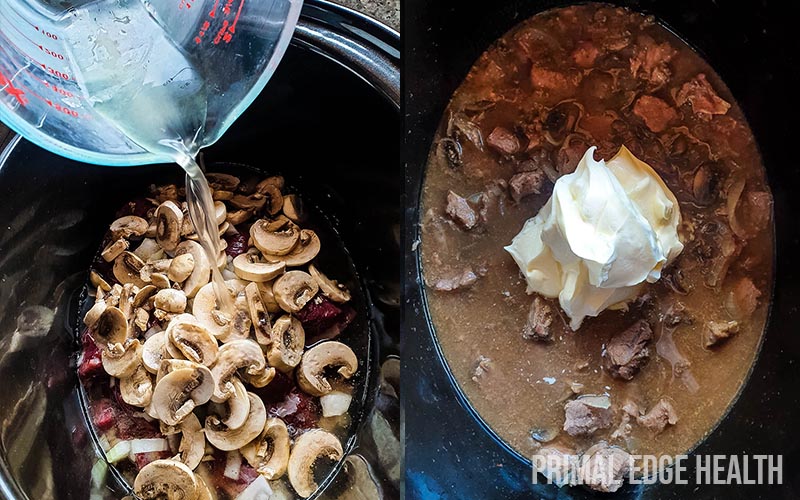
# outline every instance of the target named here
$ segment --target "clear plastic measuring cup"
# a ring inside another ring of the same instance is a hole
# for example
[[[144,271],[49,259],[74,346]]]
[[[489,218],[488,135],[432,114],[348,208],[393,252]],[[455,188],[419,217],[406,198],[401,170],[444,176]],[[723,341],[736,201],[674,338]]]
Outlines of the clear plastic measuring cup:
[[[152,123],[164,129],[155,133],[170,139],[171,128],[180,129],[175,117],[160,115],[160,107],[151,105],[160,101],[194,115],[182,118],[196,133],[191,149],[199,149],[215,142],[263,89],[286,49],[299,16],[303,0],[0,0],[0,119],[13,130],[39,146],[75,160],[103,165],[124,166],[173,161],[172,157],[147,151],[117,125],[122,121]],[[116,99],[121,95],[129,96],[147,88],[149,106],[135,106],[136,99]]]

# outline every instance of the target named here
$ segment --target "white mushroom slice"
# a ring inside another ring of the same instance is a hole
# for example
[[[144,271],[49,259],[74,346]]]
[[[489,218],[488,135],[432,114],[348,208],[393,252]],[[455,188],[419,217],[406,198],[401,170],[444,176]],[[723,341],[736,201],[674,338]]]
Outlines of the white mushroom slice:
[[[169,324],[166,330],[166,333],[171,345],[178,349],[182,355],[191,361],[208,366],[213,365],[217,358],[218,352],[218,344],[216,338],[206,328],[196,321],[189,322],[180,320],[177,316]]]
[[[285,315],[274,322],[270,334],[271,341],[267,354],[267,358],[270,365],[285,373],[291,372],[301,361],[305,344],[305,335],[304,330],[300,321],[290,315]]]
[[[166,274],[162,273],[153,273],[151,276],[151,282],[158,288],[163,290],[171,288],[171,284]]]
[[[222,342],[227,343],[237,340],[249,339],[252,325],[250,315],[246,298],[244,294],[240,292],[236,297],[234,303],[235,307],[229,331],[224,335],[217,338]]]
[[[324,295],[336,302],[343,303],[347,302],[351,300],[351,294],[345,287],[334,280],[332,280],[316,268],[315,264],[311,264],[308,269],[311,276],[315,279]]]
[[[84,317],[84,323],[87,327],[91,329],[95,324],[107,307],[106,303],[102,300],[98,300],[87,312]]]
[[[110,348],[121,353],[123,347],[128,337],[128,326],[127,319],[120,309],[116,307],[111,306],[105,308],[99,315],[93,326],[90,330],[90,335],[97,345],[102,349]]]
[[[160,290],[155,296],[154,303],[156,308],[172,313],[184,313],[187,303],[187,298],[183,291],[168,288]]]
[[[276,373],[276,369],[272,367],[268,367],[263,371],[257,375],[244,374],[245,381],[253,386],[257,388],[262,388],[267,386],[274,378]]]
[[[146,332],[148,330],[148,326],[150,319],[150,315],[148,311],[140,307],[135,309],[134,314],[133,324],[142,332]]]
[[[301,389],[312,396],[322,396],[329,393],[333,390],[326,374],[331,373],[335,370],[340,376],[346,379],[351,378],[358,368],[358,360],[350,347],[340,342],[334,341],[326,341],[316,345],[304,353],[300,364],[297,370],[297,381]]]
[[[160,273],[165,275],[171,263],[171,259],[158,259],[156,260],[152,260],[145,263],[140,272],[140,277],[144,282],[148,283],[152,281],[152,275]]]
[[[198,364],[188,360],[182,359],[176,359],[167,358],[163,359],[156,376],[156,385],[167,375],[178,369],[194,369]]]
[[[256,247],[265,254],[280,256],[288,254],[292,251],[299,241],[300,235],[300,228],[285,216],[280,216],[271,221],[263,219],[257,221],[250,227],[250,234]]]
[[[194,258],[190,252],[177,256],[172,260],[169,267],[167,276],[171,280],[178,283],[184,282],[192,273],[194,269]]]
[[[266,409],[261,398],[256,395],[251,393],[247,393],[250,405],[248,416],[244,425],[236,429],[229,429],[216,418],[213,415],[206,418],[205,434],[208,441],[216,448],[223,451],[228,451],[237,450],[248,444],[262,432],[267,419]]]
[[[160,419],[168,425],[177,425],[185,418],[198,406],[208,402],[214,391],[214,379],[209,369],[203,365],[195,364],[190,368],[183,368],[177,369],[163,376],[157,383],[153,395],[153,406]]]
[[[292,251],[285,255],[278,256],[266,253],[264,255],[265,260],[273,262],[284,262],[287,267],[298,267],[306,264],[314,259],[318,254],[321,248],[321,244],[318,236],[313,230],[303,229],[300,234],[297,244]]]
[[[283,196],[283,214],[294,222],[299,224],[304,221],[305,215],[302,200],[295,194],[291,194]]]
[[[220,201],[215,201],[214,205],[215,211],[215,219],[218,226],[222,225],[226,222],[227,214],[227,210],[225,204]]]
[[[150,373],[157,374],[161,365],[161,363],[165,356],[165,351],[168,338],[165,330],[154,334],[144,342],[142,353],[142,362],[144,366]]]
[[[199,322],[204,326],[216,337],[221,340],[229,338],[235,322],[237,328],[246,326],[239,321],[234,321],[237,311],[222,311],[218,309],[217,299],[213,283],[208,283],[199,290],[194,299],[192,307],[192,312]],[[225,281],[226,286],[231,294],[231,299],[235,304],[238,294],[244,289],[245,283],[237,279]],[[247,326],[249,330],[249,324]]]
[[[229,223],[235,226],[243,223],[250,219],[254,214],[251,210],[237,210],[232,212],[228,212],[226,219]]]
[[[209,283],[211,272],[211,264],[208,259],[203,248],[199,243],[189,240],[180,243],[175,250],[176,257],[189,252],[192,256],[194,261],[194,267],[192,273],[183,283],[183,289],[187,297],[193,298],[203,286]]]
[[[158,242],[153,238],[145,238],[137,248],[132,252],[135,254],[141,259],[146,262],[154,255],[162,249]]]
[[[233,263],[234,271],[237,276],[242,279],[254,282],[265,282],[273,280],[284,272],[286,267],[285,263],[281,262],[262,262],[257,255],[249,252],[238,255],[234,258]]]
[[[195,477],[197,481],[198,485],[198,496],[196,500],[217,500],[217,494],[212,492],[203,476],[196,474]]]
[[[246,461],[261,475],[268,480],[278,479],[284,475],[288,466],[290,451],[290,439],[285,422],[279,418],[267,418],[263,431],[259,436],[240,450]]]
[[[136,370],[141,363],[142,357],[142,346],[139,340],[134,339],[126,346],[124,351],[119,355],[113,355],[108,349],[101,349],[101,359],[105,372],[112,376],[123,379],[131,376]]]
[[[236,194],[228,201],[235,208],[253,211],[257,211],[264,207],[268,199],[263,195],[259,193],[254,193],[250,195]]]
[[[164,201],[156,210],[155,215],[157,228],[156,231],[156,239],[161,246],[168,252],[174,252],[179,243],[184,221],[184,216],[180,207],[174,201]]]
[[[153,285],[147,285],[141,288],[140,288],[134,297],[132,305],[135,307],[143,307],[147,303],[150,298],[158,292],[158,288]]]
[[[193,470],[200,464],[205,454],[206,440],[202,425],[196,415],[192,413],[180,423],[179,430],[181,434],[181,439],[179,447],[179,453],[176,458]]]
[[[295,313],[299,311],[316,295],[319,290],[319,286],[316,281],[307,273],[295,270],[287,272],[278,278],[273,284],[273,293],[276,301],[284,311],[291,313]]]
[[[107,262],[112,262],[123,252],[129,249],[129,242],[122,238],[120,238],[112,242],[103,249],[101,253],[101,257]]]
[[[343,448],[338,438],[332,434],[320,429],[313,429],[301,435],[296,439],[290,454],[287,470],[290,482],[297,494],[304,498],[311,496],[318,488],[314,474],[314,465],[320,458],[326,458],[332,461],[339,461],[343,455]]]
[[[258,283],[259,292],[268,312],[274,314],[282,311],[280,306],[274,297],[273,287],[274,283],[272,281],[267,283]]]
[[[248,417],[250,410],[250,401],[245,387],[242,381],[237,377],[232,377],[230,381],[233,388],[231,396],[224,403],[209,403],[209,412],[216,417],[215,423],[221,423],[229,429],[238,429],[244,425]]]
[[[118,306],[127,319],[131,319],[133,314],[133,305],[135,297],[139,290],[137,287],[129,283],[124,285],[120,297]]]
[[[273,184],[268,184],[256,192],[267,200],[264,206],[264,210],[270,215],[274,215],[281,211],[284,204],[284,200],[280,188]]]
[[[140,278],[140,273],[145,264],[141,259],[131,252],[125,251],[120,254],[114,261],[113,269],[112,270],[115,278],[122,284],[130,283],[140,288],[144,287],[147,284]]]
[[[100,274],[93,270],[90,270],[90,283],[95,287],[105,292],[110,291],[111,287],[108,283]]]
[[[245,291],[247,302],[252,324],[254,326],[256,341],[263,346],[268,346],[271,342],[271,330],[272,326],[268,312],[263,300],[257,283],[250,283],[245,287]]]
[[[212,400],[216,402],[223,402],[231,396],[235,389],[231,381],[239,369],[244,369],[249,375],[258,375],[266,369],[266,361],[259,345],[251,340],[236,340],[225,344],[219,349],[216,363],[211,368],[215,385]]]
[[[198,482],[195,475],[189,467],[181,462],[169,459],[170,460],[156,460],[144,466],[139,472],[134,481],[134,489],[137,496],[143,500],[198,500],[199,491]]]
[[[140,217],[132,215],[124,216],[114,221],[110,226],[110,230],[114,239],[123,238],[139,237],[145,234],[148,228],[148,222],[144,219]]]
[[[130,405],[143,408],[151,403],[153,392],[153,383],[150,375],[139,359],[135,371],[129,377],[120,379],[120,391],[123,401]]]

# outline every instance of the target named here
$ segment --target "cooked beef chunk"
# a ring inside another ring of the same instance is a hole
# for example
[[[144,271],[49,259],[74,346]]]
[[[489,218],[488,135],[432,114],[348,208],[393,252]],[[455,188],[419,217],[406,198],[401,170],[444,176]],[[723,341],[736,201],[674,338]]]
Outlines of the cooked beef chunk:
[[[561,90],[567,88],[569,84],[568,77],[562,73],[538,66],[534,65],[531,69],[531,81],[534,88],[546,90]]]
[[[652,131],[658,133],[666,130],[670,123],[677,119],[677,113],[671,106],[661,99],[647,95],[643,95],[634,103],[633,113],[644,121],[645,125]]]
[[[451,270],[443,276],[441,276],[433,281],[432,286],[436,291],[448,292],[470,287],[472,285],[478,280],[479,276],[472,268],[463,268],[465,269]]]
[[[650,353],[647,345],[652,337],[652,330],[649,323],[643,319],[638,321],[621,333],[611,339],[602,354],[605,369],[612,377],[625,380],[630,380],[648,360]]]
[[[663,431],[667,425],[675,425],[678,421],[678,417],[676,412],[671,403],[661,398],[646,414],[637,417],[637,423],[653,431],[657,434]]]
[[[469,230],[474,228],[478,222],[478,216],[475,211],[465,199],[452,191],[449,191],[447,197],[446,214],[454,221],[465,229]]]
[[[525,197],[532,194],[540,194],[544,185],[548,179],[546,174],[540,170],[532,171],[521,172],[515,175],[510,179],[509,186],[512,199],[518,202]]]
[[[554,446],[540,448],[536,453],[537,460],[533,464],[537,471],[543,475],[552,483],[560,487],[571,482],[573,472],[578,470],[578,460],[575,451]]]
[[[769,222],[772,208],[772,197],[768,192],[761,191],[757,192],[747,192],[742,201],[742,216],[741,220],[745,229],[745,237],[751,238],[756,235],[767,226]]]
[[[730,104],[718,96],[704,74],[700,73],[683,85],[677,93],[675,97],[676,103],[681,106],[688,102],[690,103],[694,113],[700,115],[721,115],[726,114],[730,107]]]
[[[631,418],[638,418],[639,414],[639,409],[637,404],[631,401],[626,401],[622,408],[622,417],[619,425],[611,435],[611,439],[626,439],[630,436],[632,429]]]
[[[547,303],[540,297],[536,296],[531,304],[526,324],[523,328],[522,334],[524,338],[538,340],[550,340],[552,336],[551,326],[554,318],[554,312],[552,306]]]
[[[720,322],[716,321],[709,321],[704,332],[704,344],[706,348],[710,348],[718,343],[731,337],[739,332],[739,323],[736,321],[724,321]]]
[[[477,383],[480,384],[483,380],[492,370],[492,363],[491,359],[483,355],[480,355],[473,371],[472,380]]]
[[[520,141],[514,133],[503,127],[495,127],[494,129],[487,138],[487,144],[494,149],[499,152],[506,155],[512,155],[517,153],[521,150]]]
[[[586,41],[582,41],[577,43],[575,48],[572,53],[571,56],[575,64],[583,68],[589,68],[593,66],[597,57],[599,54],[599,50],[590,42]]]
[[[618,447],[609,445],[605,442],[600,442],[587,450],[581,458],[579,473],[581,483],[596,491],[605,492],[615,492],[622,486],[624,479],[630,471],[631,456],[624,450]]]
[[[734,317],[738,319],[745,319],[751,316],[754,312],[758,305],[758,300],[762,293],[756,287],[751,279],[747,277],[741,277],[734,285],[729,295],[726,303],[726,307],[729,313]]]
[[[585,436],[590,435],[600,429],[604,429],[610,427],[612,423],[612,411],[609,396],[586,395],[570,401],[565,406],[565,421],[563,429],[571,436]]]
[[[636,77],[647,82],[653,88],[657,88],[662,86],[669,80],[671,73],[668,63],[678,52],[667,43],[658,44],[652,38],[645,36],[641,36],[637,42],[633,56],[630,60],[630,65],[631,73]]]

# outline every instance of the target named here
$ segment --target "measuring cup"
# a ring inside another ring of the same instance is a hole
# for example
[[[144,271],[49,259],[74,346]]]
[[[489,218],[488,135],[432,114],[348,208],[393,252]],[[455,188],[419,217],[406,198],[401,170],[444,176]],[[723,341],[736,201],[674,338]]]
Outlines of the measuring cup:
[[[302,7],[302,0],[0,0],[0,120],[25,138],[46,149],[75,160],[102,165],[127,166],[173,161],[171,157],[146,150],[119,127],[119,117],[144,123],[170,121],[150,98],[150,106],[134,106],[109,111],[117,96],[133,94],[144,88],[158,92],[161,102],[192,112],[198,129],[190,149],[198,150],[215,142],[256,97],[269,80],[288,45]]]

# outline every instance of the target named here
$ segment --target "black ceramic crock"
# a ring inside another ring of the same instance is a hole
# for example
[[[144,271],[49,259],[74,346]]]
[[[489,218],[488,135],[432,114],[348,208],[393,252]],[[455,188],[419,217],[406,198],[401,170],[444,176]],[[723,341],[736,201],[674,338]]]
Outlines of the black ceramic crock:
[[[284,175],[326,218],[350,254],[365,293],[363,337],[358,343],[373,362],[363,370],[367,389],[354,417],[360,421],[358,436],[346,444],[370,484],[382,499],[399,497],[398,454],[388,455],[376,445],[374,420],[379,418],[385,428],[380,439],[399,439],[399,402],[379,388],[381,362],[398,355],[399,321],[400,258],[397,235],[401,217],[399,203],[402,188],[399,129],[399,34],[366,17],[326,1],[307,1],[289,51],[263,93],[216,145],[204,152],[205,163],[243,163],[266,173]],[[91,468],[97,453],[80,405],[75,367],[77,308],[89,267],[103,233],[122,204],[147,192],[148,184],[183,179],[177,165],[119,168],[79,164],[53,155],[8,132],[0,123],[0,499],[88,499],[91,491]],[[127,493],[111,474],[100,498],[119,498]],[[354,468],[351,461],[332,483],[347,481]]]
[[[761,150],[775,200],[776,249],[776,283],[767,335],[753,372],[739,398],[711,435],[694,452],[700,454],[783,454],[783,486],[695,486],[694,474],[687,476],[689,485],[625,486],[613,498],[685,499],[690,498],[800,498],[800,338],[797,333],[800,316],[800,275],[796,257],[800,252],[800,168],[796,159],[800,78],[797,53],[797,4],[764,1],[731,2],[708,0],[684,1],[634,0],[611,2],[653,15],[698,50],[724,79],[747,116]],[[479,419],[454,383],[438,350],[425,306],[417,251],[420,189],[424,178],[424,167],[435,131],[452,92],[457,88],[478,56],[494,41],[519,22],[545,10],[571,3],[560,1],[522,0],[477,1],[473,0],[406,0],[403,25],[405,45],[404,75],[407,176],[405,190],[405,296],[403,357],[406,460],[405,494],[407,499],[494,499],[606,497],[578,488],[533,485],[530,462],[507,447]]]

